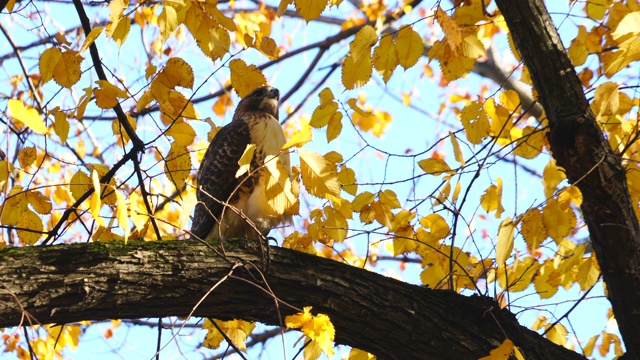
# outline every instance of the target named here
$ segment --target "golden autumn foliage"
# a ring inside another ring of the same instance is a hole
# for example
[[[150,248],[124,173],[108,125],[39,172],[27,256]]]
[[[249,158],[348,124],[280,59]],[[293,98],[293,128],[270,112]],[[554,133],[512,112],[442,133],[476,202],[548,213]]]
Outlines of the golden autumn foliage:
[[[296,215],[292,222],[273,231],[281,246],[383,273],[435,289],[492,296],[503,305],[525,310],[536,321],[528,325],[555,343],[581,352],[584,356],[622,354],[621,339],[603,316],[587,336],[538,314],[553,308],[551,300],[579,302],[591,291],[605,294],[597,258],[590,246],[581,207],[583,195],[553,158],[548,140],[549,124],[503,17],[492,1],[413,2],[280,0],[263,2],[174,0],[156,2],[113,0],[103,3],[82,3],[91,20],[79,27],[57,9],[47,14],[48,1],[32,3],[7,2],[0,24],[14,32],[9,53],[2,58],[4,90],[0,105],[6,128],[0,140],[0,199],[1,247],[135,239],[154,240],[188,240],[190,217],[196,204],[195,175],[209,142],[231,117],[237,101],[267,83],[280,88],[280,119],[288,138],[280,152],[290,154],[293,165],[290,175],[278,156],[267,156],[264,162],[266,201],[276,214]],[[590,21],[562,25],[567,33],[566,51],[577,71],[604,139],[623,161],[635,213],[640,216],[639,101],[637,79],[640,57],[640,6],[637,0],[588,1],[560,10]],[[33,327],[34,338],[24,339],[5,328],[3,351],[22,359],[47,354],[61,359],[83,343],[83,330],[96,324],[69,325]],[[300,330],[305,360],[334,355],[335,329],[326,314],[313,315],[307,306],[298,314],[286,317],[284,328]],[[243,320],[204,319],[201,346],[216,350],[227,340],[244,353],[257,325]],[[482,359],[524,358],[512,341],[507,339]],[[255,145],[249,144],[237,163],[236,178],[252,172]],[[350,348],[348,359],[373,359],[376,355]],[[78,14],[69,3],[60,5],[75,18]],[[505,76],[490,79],[486,67]],[[24,40],[35,35],[42,41]]]

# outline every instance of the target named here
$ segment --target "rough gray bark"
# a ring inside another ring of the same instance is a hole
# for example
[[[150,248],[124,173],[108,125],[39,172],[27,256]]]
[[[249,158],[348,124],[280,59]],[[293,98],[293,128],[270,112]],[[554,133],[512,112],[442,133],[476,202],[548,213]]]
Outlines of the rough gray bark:
[[[196,303],[237,264],[230,277],[220,283],[193,312],[193,316],[225,319],[240,318],[278,325],[282,323],[284,316],[298,312],[303,306],[313,306],[312,312],[328,314],[336,329],[336,341],[377,354],[380,359],[476,359],[486,355],[508,337],[518,346],[527,359],[582,359],[580,355],[550,342],[538,334],[518,324],[513,314],[500,308],[491,298],[476,296],[466,297],[449,291],[433,290],[411,285],[364,270],[322,258],[282,248],[271,248],[269,272],[263,276],[259,271],[262,257],[256,243],[239,242],[232,247],[227,245],[226,259],[215,254],[211,245],[193,241],[167,241],[163,242],[120,242],[77,244],[35,248],[31,247],[0,250],[0,327],[36,322],[47,323],[70,323],[86,319],[137,318],[189,315]]]
[[[582,210],[604,279],[607,285],[609,297],[627,350],[626,357],[640,360],[640,277],[640,229],[633,207],[620,157],[614,154],[597,124],[581,85],[542,0],[515,1],[505,0],[495,0],[505,19],[524,62],[529,70],[540,101],[546,112],[550,126],[549,140],[553,156],[559,165],[565,169],[568,180],[579,188],[583,195]]]

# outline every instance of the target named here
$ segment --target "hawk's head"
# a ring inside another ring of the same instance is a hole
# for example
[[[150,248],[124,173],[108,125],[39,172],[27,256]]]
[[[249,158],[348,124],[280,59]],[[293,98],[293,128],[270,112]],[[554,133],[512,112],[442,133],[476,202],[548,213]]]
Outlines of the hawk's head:
[[[239,118],[243,113],[250,112],[254,112],[258,111],[268,113],[278,120],[278,115],[279,97],[280,93],[278,89],[270,86],[262,86],[254,90],[240,101],[235,112],[234,118]]]

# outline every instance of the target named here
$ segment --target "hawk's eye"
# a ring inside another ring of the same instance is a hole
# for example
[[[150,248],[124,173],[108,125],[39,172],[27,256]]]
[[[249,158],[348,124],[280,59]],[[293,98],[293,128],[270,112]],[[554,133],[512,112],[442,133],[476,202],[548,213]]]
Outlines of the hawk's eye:
[[[258,98],[263,96],[263,91],[261,90],[257,91],[255,91],[253,95],[254,97]]]

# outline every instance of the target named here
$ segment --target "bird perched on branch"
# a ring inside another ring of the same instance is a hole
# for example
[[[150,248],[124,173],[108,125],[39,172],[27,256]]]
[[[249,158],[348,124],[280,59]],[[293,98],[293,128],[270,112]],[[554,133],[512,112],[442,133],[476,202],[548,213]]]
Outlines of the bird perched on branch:
[[[231,122],[219,130],[209,145],[197,174],[197,201],[191,231],[192,235],[200,239],[245,237],[251,239],[260,239],[267,235],[271,229],[280,223],[289,220],[291,216],[291,206],[282,206],[283,196],[291,198],[291,170],[289,153],[280,149],[286,142],[285,134],[278,120],[279,90],[270,86],[262,86],[252,91],[239,102]],[[255,145],[253,156],[249,163],[247,152],[250,156],[250,143]],[[286,187],[288,183],[289,193],[278,192]],[[241,169],[241,161],[246,161],[245,168]]]

